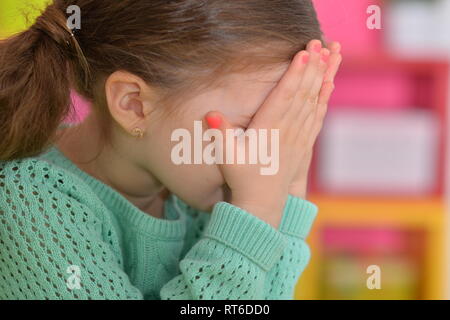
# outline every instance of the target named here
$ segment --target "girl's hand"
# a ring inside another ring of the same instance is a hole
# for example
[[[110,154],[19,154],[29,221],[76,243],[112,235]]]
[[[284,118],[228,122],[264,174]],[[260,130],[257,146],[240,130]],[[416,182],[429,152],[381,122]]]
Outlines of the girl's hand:
[[[328,46],[331,52],[329,60],[329,66],[325,75],[324,81],[322,85],[318,96],[317,101],[314,105],[315,112],[314,117],[310,117],[305,124],[305,130],[310,131],[310,138],[307,144],[306,149],[309,151],[299,161],[299,166],[295,177],[289,188],[289,193],[294,196],[301,198],[306,199],[307,183],[309,170],[313,153],[313,147],[318,135],[321,131],[324,119],[328,108],[328,104],[331,94],[334,89],[334,79],[342,61],[342,57],[340,53],[341,47],[338,42],[331,42]]]
[[[218,165],[231,192],[231,203],[247,211],[277,228],[281,220],[284,207],[290,187],[297,173],[299,165],[298,159],[306,157],[308,150],[305,146],[310,144],[310,130],[304,130],[304,123],[316,114],[315,103],[327,69],[327,64],[330,54],[329,50],[321,47],[321,43],[317,40],[311,51],[301,51],[294,58],[288,69],[279,82],[269,95],[253,118],[247,129],[254,129],[257,133],[259,129],[267,129],[267,141],[271,136],[271,129],[279,129],[279,171],[273,175],[262,175],[259,168],[267,166],[259,164],[248,164],[248,138],[244,145],[240,139],[234,137],[235,155],[233,164],[226,164],[226,152],[224,152],[224,164]],[[224,138],[224,151],[227,143],[227,129],[234,129],[220,112],[213,111],[206,114],[206,119],[209,124],[221,131]],[[237,164],[236,154],[241,147],[246,154],[246,164]],[[271,150],[270,142],[266,149]]]

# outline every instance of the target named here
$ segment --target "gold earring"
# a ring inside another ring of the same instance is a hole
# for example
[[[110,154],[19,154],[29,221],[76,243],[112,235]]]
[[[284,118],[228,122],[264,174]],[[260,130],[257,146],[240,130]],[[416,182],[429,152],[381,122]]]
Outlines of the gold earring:
[[[142,138],[144,134],[144,132],[141,128],[137,127],[133,129],[133,136],[137,137],[138,138]]]

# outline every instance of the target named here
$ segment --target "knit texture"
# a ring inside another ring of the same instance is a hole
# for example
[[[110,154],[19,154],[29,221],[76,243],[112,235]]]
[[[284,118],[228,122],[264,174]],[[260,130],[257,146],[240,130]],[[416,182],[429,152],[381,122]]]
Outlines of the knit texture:
[[[262,220],[239,208],[225,202],[218,202],[210,213],[195,210],[173,195],[165,202],[164,219],[159,219],[142,212],[118,192],[81,170],[54,146],[37,157],[0,163],[0,299],[292,299],[297,281],[310,259],[310,251],[305,241],[317,213],[317,208],[313,203],[289,195],[278,231]]]

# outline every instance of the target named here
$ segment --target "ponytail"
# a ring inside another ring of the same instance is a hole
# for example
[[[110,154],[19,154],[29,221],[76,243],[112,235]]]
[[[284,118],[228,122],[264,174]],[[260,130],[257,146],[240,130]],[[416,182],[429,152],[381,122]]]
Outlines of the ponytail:
[[[52,4],[36,21],[31,28],[10,38],[0,41],[0,161],[6,161],[34,156],[39,154],[52,143],[58,126],[64,120],[71,110],[70,92],[71,88],[71,75],[74,71],[73,62],[77,61],[88,76],[87,61],[83,57],[81,50],[71,31],[67,26],[65,14]]]

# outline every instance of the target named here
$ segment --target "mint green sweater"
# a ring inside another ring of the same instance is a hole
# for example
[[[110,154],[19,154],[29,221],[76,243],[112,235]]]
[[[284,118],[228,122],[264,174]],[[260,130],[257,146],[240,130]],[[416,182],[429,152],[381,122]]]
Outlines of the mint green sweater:
[[[169,197],[165,204],[165,219],[158,219],[141,211],[115,190],[81,170],[54,146],[38,157],[0,163],[0,299],[292,299],[296,282],[310,259],[310,251],[305,241],[317,212],[317,206],[307,201],[289,195],[279,230],[247,212],[226,202],[218,202],[211,213],[201,212],[193,209],[174,196]]]

